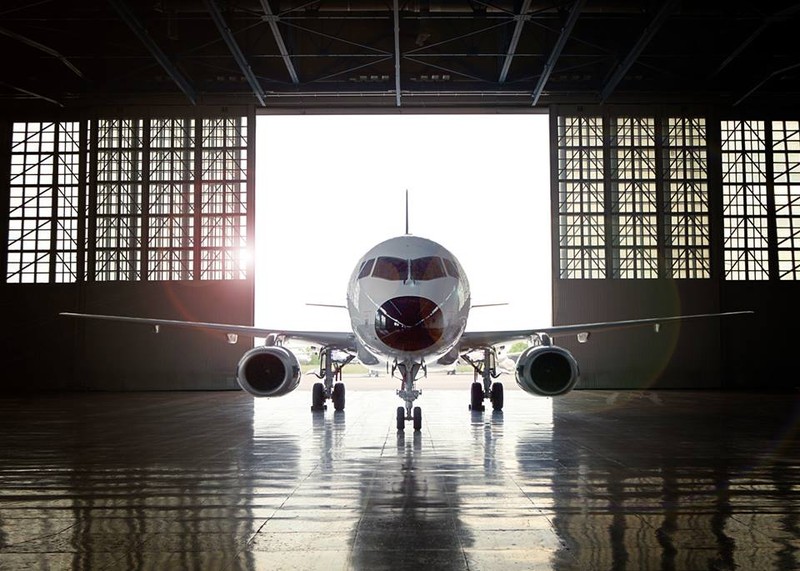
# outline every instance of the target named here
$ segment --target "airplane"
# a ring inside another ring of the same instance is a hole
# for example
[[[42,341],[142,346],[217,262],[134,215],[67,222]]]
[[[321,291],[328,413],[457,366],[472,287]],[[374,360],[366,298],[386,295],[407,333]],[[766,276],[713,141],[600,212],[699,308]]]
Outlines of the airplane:
[[[500,375],[496,345],[526,339],[530,345],[517,359],[515,375],[518,386],[530,394],[548,397],[564,395],[576,386],[580,375],[578,363],[568,350],[553,344],[553,337],[576,334],[579,342],[586,342],[593,332],[629,327],[653,325],[657,333],[661,323],[703,318],[753,314],[751,310],[545,327],[506,331],[466,331],[471,304],[469,282],[462,266],[452,253],[436,242],[406,233],[379,243],[362,256],[354,268],[347,287],[346,306],[351,324],[350,332],[323,332],[270,329],[241,325],[64,312],[62,316],[151,325],[158,333],[161,327],[173,326],[217,330],[227,334],[229,342],[235,342],[239,335],[265,338],[265,344],[244,352],[236,368],[236,379],[241,388],[256,397],[280,397],[298,388],[301,372],[297,356],[285,345],[288,339],[320,346],[319,382],[313,384],[311,410],[317,412],[324,411],[329,399],[337,412],[345,408],[345,385],[341,381],[343,367],[356,358],[367,367],[386,367],[402,382],[397,394],[404,402],[396,411],[397,431],[403,431],[409,420],[416,432],[422,429],[422,410],[414,404],[421,393],[416,383],[430,371],[449,368],[461,357],[473,366],[476,376],[471,386],[470,409],[476,412],[485,410],[484,401],[489,400],[495,410],[502,410],[504,402],[503,384],[494,380]]]

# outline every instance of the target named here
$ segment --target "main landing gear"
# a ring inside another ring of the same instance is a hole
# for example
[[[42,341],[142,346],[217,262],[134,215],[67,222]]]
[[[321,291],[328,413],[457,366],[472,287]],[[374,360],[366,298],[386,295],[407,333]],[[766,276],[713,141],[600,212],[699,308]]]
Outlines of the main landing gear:
[[[462,355],[463,359],[474,368],[474,381],[471,386],[471,395],[469,409],[474,412],[481,412],[485,410],[484,400],[489,399],[492,404],[493,410],[498,411],[502,410],[504,403],[504,394],[502,382],[493,382],[499,375],[496,370],[497,355],[494,347],[484,347],[479,350],[483,352],[483,358],[479,360],[473,360],[467,355]]]
[[[318,373],[312,373],[323,381],[314,384],[312,388],[312,402],[311,409],[314,413],[326,410],[327,406],[324,401],[331,398],[335,411],[343,411],[345,406],[345,385],[341,382],[342,376],[342,369],[356,357],[350,353],[344,358],[334,358],[334,351],[341,353],[337,348],[325,347],[320,351],[320,368]]]
[[[405,401],[405,405],[397,408],[396,414],[397,430],[404,431],[406,421],[412,421],[414,431],[420,431],[422,426],[422,412],[420,407],[414,407],[413,403],[419,396],[422,392],[415,388],[415,383],[416,377],[420,370],[425,368],[421,363],[400,363],[394,365],[392,369],[393,377],[396,369],[401,375],[401,387],[397,392],[398,396]]]

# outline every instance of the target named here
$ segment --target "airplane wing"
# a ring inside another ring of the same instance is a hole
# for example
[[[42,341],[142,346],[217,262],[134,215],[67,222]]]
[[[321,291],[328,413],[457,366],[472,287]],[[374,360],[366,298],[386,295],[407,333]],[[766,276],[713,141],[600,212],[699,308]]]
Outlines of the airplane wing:
[[[538,334],[546,334],[552,337],[561,337],[573,334],[577,335],[585,341],[590,333],[604,331],[648,325],[658,326],[663,323],[706,318],[753,314],[753,311],[733,311],[735,312],[713,313],[655,318],[640,319],[544,327],[545,328],[505,331],[473,332],[464,332],[459,344],[459,353],[472,348],[530,338]]]
[[[296,331],[260,328],[252,326],[228,324],[186,321],[105,315],[62,312],[61,316],[148,325],[155,327],[157,331],[161,327],[179,327],[218,331],[228,334],[255,337],[266,337],[275,335],[288,339],[294,339],[313,344],[330,345],[343,349],[356,350],[355,338],[352,332],[326,332]]]

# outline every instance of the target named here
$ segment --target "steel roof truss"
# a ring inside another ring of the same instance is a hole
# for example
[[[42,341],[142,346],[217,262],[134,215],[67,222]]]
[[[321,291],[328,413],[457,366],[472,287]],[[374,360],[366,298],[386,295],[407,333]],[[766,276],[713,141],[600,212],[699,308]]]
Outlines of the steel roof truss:
[[[275,16],[269,4],[268,0],[260,0],[266,19],[272,32],[282,58],[293,84],[299,84],[299,78],[277,24],[279,18]]]
[[[251,87],[254,94],[263,107],[265,104],[265,93],[263,89],[238,45],[219,8],[214,0],[204,0],[214,22],[243,74]]]
[[[646,27],[630,51],[624,59],[614,70],[601,91],[600,96],[600,101],[603,102],[608,98],[629,70],[675,8],[677,4],[677,0],[667,0],[660,7],[655,15]]]
[[[532,106],[536,106],[542,93],[570,35],[587,0],[576,0],[571,9],[567,19],[561,30],[557,41],[544,67],[541,75],[533,92],[532,99]]]
[[[516,22],[515,26],[505,59],[502,67],[498,82],[503,83],[505,82],[521,36],[527,14],[530,8],[531,0],[524,0],[519,15],[515,16]]]
[[[120,17],[131,29],[165,71],[187,97],[193,105],[197,103],[197,95],[195,89],[165,54],[151,37],[148,31],[131,10],[124,0],[108,0]]]

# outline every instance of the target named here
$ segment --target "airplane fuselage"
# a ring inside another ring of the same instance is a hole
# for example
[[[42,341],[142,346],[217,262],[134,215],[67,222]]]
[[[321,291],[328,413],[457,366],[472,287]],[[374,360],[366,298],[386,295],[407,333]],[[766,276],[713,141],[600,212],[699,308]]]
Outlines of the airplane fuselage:
[[[436,242],[410,235],[388,239],[369,250],[358,262],[348,283],[347,302],[352,328],[360,349],[360,358],[364,361],[363,350],[374,362],[423,363],[427,366],[435,366],[440,359],[447,361],[447,355],[457,356],[455,349],[466,327],[470,304],[469,284],[463,268],[453,254]]]

